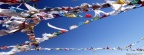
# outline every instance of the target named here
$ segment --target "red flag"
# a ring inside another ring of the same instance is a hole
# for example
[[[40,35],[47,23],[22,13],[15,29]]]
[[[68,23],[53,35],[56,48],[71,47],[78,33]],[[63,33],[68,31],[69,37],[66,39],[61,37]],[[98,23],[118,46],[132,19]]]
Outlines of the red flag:
[[[9,1],[5,0],[0,0],[0,2],[4,2],[5,3]]]
[[[92,15],[90,14],[86,14],[85,17],[88,18],[92,18]]]
[[[8,48],[6,46],[2,46],[1,49],[6,50]]]
[[[107,17],[107,15],[103,14],[102,17],[103,18]]]
[[[21,29],[25,28],[26,24],[25,25],[26,21],[25,20],[22,24],[23,28]]]
[[[62,7],[62,10],[66,10],[66,8]]]
[[[69,7],[65,10],[70,11],[73,9],[70,7]]]
[[[62,33],[68,32],[65,30],[61,30]]]
[[[141,6],[144,6],[144,2],[143,3],[142,1]]]
[[[22,46],[26,45],[27,44],[22,44]]]
[[[88,12],[90,10],[86,9],[81,10],[84,12]]]
[[[17,0],[11,0],[12,3],[18,3]]]
[[[42,18],[43,20],[43,16],[39,16],[41,20]]]
[[[31,0],[34,2],[38,2],[38,0]]]

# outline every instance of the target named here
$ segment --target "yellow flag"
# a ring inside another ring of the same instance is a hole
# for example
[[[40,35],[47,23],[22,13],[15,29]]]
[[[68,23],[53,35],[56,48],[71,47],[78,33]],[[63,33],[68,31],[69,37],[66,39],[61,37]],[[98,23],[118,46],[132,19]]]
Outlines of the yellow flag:
[[[35,44],[39,44],[38,43],[37,41],[35,41],[31,43]]]
[[[126,4],[125,0],[119,0],[115,2],[113,3],[115,4]]]
[[[29,28],[30,30],[34,30],[34,26],[30,26]]]
[[[75,18],[76,18],[76,15],[74,14],[70,14],[66,17]]]
[[[19,49],[21,49],[21,46],[19,46],[18,43],[16,47]]]
[[[62,14],[65,16],[66,16],[66,14]]]
[[[86,24],[90,23],[90,21],[89,20],[85,20],[87,21],[83,23]]]

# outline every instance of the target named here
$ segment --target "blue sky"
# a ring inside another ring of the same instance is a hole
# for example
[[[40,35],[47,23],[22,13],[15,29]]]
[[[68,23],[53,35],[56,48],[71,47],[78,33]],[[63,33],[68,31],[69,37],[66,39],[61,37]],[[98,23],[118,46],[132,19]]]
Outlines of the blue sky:
[[[91,23],[87,25],[83,26],[79,28],[54,38],[40,44],[41,47],[55,48],[59,47],[58,48],[80,48],[97,47],[108,47],[106,46],[113,47],[117,47],[119,46],[125,48],[126,46],[139,40],[144,36],[144,21],[143,23],[144,18],[143,15],[144,11],[142,11],[144,8],[138,8],[138,9],[127,11],[129,12],[122,13],[115,16],[111,16]],[[126,55],[126,53],[140,53],[138,52],[117,51],[101,50],[100,50],[99,50],[95,52],[91,51],[31,51],[15,54],[18,55]],[[43,21],[38,25],[35,28],[35,33],[37,37],[41,37],[42,36],[41,34],[46,32],[47,33],[52,33],[57,30],[52,29],[47,26],[47,24],[48,22],[52,24],[53,25],[64,28],[68,28],[70,26],[74,24],[78,24],[79,22],[83,22],[87,19],[83,18],[79,18],[75,19],[66,18],[62,17],[63,18],[58,18],[51,20]],[[46,6],[51,7],[73,6],[77,6],[81,4],[82,3],[89,3],[91,4],[96,2],[100,3],[105,1],[100,0],[96,1],[97,0],[78,0],[75,2],[70,1],[72,0],[64,0],[60,1],[54,0],[52,1],[48,0],[40,0],[42,1],[38,2],[38,8],[42,8]],[[6,45],[6,46],[18,44],[24,43],[24,41],[28,40],[28,37],[23,33],[19,32],[14,34],[1,37],[0,40],[0,46]],[[142,42],[133,47],[138,47],[144,44],[143,40]],[[94,12],[90,11],[92,12],[87,12],[89,13],[93,15],[94,15]],[[106,8],[105,10],[107,10]],[[3,49],[2,51],[4,51]]]

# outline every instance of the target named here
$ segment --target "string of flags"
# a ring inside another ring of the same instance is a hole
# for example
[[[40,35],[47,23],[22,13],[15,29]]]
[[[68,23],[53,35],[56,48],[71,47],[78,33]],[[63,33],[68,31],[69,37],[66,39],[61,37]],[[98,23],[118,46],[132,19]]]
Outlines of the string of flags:
[[[20,52],[24,52],[30,50],[68,50],[66,51],[71,50],[102,50],[106,49],[111,50],[127,50],[127,52],[129,47],[131,50],[132,51],[142,51],[144,50],[139,48],[135,50],[132,50],[132,46],[133,46],[139,43],[141,41],[138,41],[129,45],[125,48],[117,47],[119,48],[108,48],[110,47],[102,48],[92,48],[94,47],[88,48],[54,48],[41,48],[39,45],[40,43],[55,37],[75,29],[79,27],[90,23],[91,22],[105,18],[111,16],[119,14],[123,12],[125,12],[134,9],[139,8],[144,6],[144,1],[142,0],[135,0],[131,1],[127,0],[126,1],[124,0],[112,1],[108,0],[104,3],[94,3],[91,5],[87,3],[83,3],[79,6],[73,7],[56,7],[54,8],[46,7],[43,9],[37,9],[26,3],[22,3],[29,9],[27,10],[20,8],[19,8],[22,4],[16,7],[11,6],[9,9],[0,9],[0,15],[3,19],[4,20],[0,20],[0,24],[2,24],[2,27],[6,27],[8,29],[4,30],[5,29],[0,30],[0,36],[4,36],[6,35],[13,34],[20,31],[27,34],[29,38],[29,41],[27,41],[23,44],[19,45],[7,46],[3,46],[2,45],[1,50],[4,50],[8,48],[10,48],[12,49],[8,52],[0,52],[0,54],[7,55],[12,55]],[[58,17],[76,18],[92,18],[83,22],[79,22],[77,25],[73,25],[66,29],[57,27],[48,23],[46,24],[50,27],[54,29],[59,30],[58,32],[55,32],[51,34],[49,33],[45,33],[41,35],[44,37],[40,38],[37,38],[34,33],[34,27],[38,25],[43,20],[47,20],[56,18],[60,18]],[[80,13],[86,12],[90,12],[88,11],[92,11],[96,14],[93,16],[90,14],[85,14],[85,16],[80,15]],[[104,8],[109,8],[110,6],[113,10],[111,12],[107,12],[100,10]],[[34,1],[31,2],[37,2],[38,0]],[[0,1],[1,2],[3,2],[4,1]],[[102,16],[101,14],[102,12]]]
[[[108,47],[102,47],[96,48],[92,47],[88,48],[43,48],[41,47],[37,48],[33,48],[33,44],[35,44],[29,41],[25,41],[25,43],[24,44],[20,44],[9,46],[2,46],[1,45],[0,50],[5,50],[10,48],[11,50],[8,52],[0,52],[0,54],[6,55],[10,55],[11,53],[11,55],[16,53],[29,51],[30,50],[39,50],[37,51],[44,50],[50,51],[53,50],[59,51],[62,50],[66,51],[70,51],[74,50],[72,51],[77,50],[90,51],[94,51],[94,52],[98,50],[113,50],[126,51],[144,51],[144,49],[142,48],[133,48],[131,47],[135,45],[144,40],[144,38],[140,39],[142,40],[136,42],[129,45],[127,45],[129,46],[125,48],[119,47],[112,47],[114,48]],[[43,34],[43,37],[41,38],[35,38],[38,40],[36,41],[40,43],[45,41],[49,39],[51,37],[47,38],[46,36],[52,36],[49,34],[45,34],[47,33]]]

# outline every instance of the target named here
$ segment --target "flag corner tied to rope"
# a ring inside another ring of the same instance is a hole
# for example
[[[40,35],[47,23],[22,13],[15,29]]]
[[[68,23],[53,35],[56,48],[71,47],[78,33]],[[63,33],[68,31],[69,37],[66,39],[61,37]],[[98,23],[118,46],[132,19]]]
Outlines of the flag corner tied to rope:
[[[34,7],[33,7],[26,3],[23,4],[27,7],[27,9],[30,11],[35,11],[39,12],[39,10]]]

